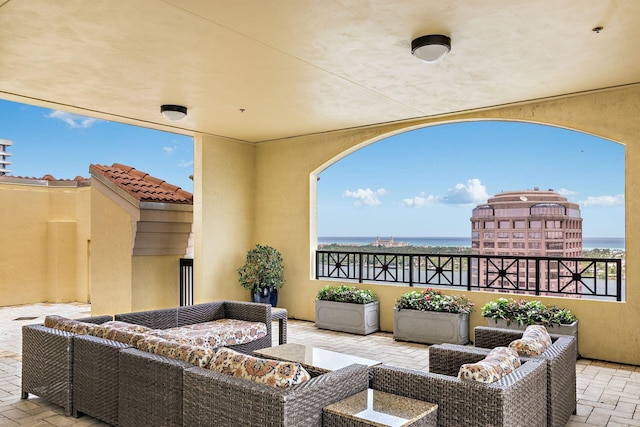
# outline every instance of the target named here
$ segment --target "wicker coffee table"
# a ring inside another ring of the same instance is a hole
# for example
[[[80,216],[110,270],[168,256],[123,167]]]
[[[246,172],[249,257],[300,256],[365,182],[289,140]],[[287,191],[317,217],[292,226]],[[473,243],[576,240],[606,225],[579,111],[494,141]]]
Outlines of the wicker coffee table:
[[[355,364],[360,364],[368,366],[380,365],[380,361],[368,359],[305,345],[293,343],[286,344],[260,349],[253,352],[255,356],[259,357],[300,363],[304,368],[314,368],[318,371],[330,372]]]
[[[355,427],[368,426],[392,426],[435,427],[437,423],[437,405],[430,403],[383,392],[372,389],[368,389],[323,408],[323,427],[340,427],[351,426]]]

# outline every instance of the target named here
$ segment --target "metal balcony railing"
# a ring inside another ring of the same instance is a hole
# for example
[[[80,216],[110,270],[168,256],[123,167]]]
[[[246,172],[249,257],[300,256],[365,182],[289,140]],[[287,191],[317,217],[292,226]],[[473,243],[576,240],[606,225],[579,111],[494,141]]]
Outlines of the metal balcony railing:
[[[193,305],[194,300],[193,295],[193,259],[181,258],[180,261],[180,306],[184,306]]]
[[[497,291],[526,294],[623,301],[624,297],[623,267],[621,259],[478,255],[460,254],[428,254],[316,250],[316,279],[335,279],[343,281],[398,283],[410,286],[439,287],[484,291]]]

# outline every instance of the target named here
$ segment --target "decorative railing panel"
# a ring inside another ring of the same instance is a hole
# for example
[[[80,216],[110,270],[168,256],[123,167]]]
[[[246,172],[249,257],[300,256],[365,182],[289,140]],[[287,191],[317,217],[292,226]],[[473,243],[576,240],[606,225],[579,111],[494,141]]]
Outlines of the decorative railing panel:
[[[330,251],[318,250],[316,254],[316,278],[364,282],[400,283],[410,286],[429,286],[459,288],[470,290],[495,291],[541,295],[604,299],[619,301],[624,300],[624,287],[622,259],[586,258],[556,258],[546,257],[432,254]]]
[[[193,259],[185,258],[180,258],[180,306],[184,306],[193,305],[194,301],[193,292],[194,283],[193,282]]]

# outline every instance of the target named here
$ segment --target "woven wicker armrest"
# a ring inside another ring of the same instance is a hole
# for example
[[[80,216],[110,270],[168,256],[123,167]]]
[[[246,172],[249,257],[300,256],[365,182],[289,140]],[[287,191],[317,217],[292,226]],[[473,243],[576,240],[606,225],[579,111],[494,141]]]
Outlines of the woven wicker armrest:
[[[119,387],[118,426],[182,426],[182,418],[183,386],[183,370],[194,365],[182,361],[141,351],[134,348],[120,350],[119,357]]]
[[[73,353],[72,338],[74,334],[60,330],[46,327],[42,325],[24,325],[22,329],[22,398],[26,399],[29,394],[34,394],[64,408],[66,416],[70,416],[72,412],[72,357]]]
[[[212,321],[225,318],[224,301],[214,301],[195,305],[178,307],[178,326],[182,326]]]
[[[77,417],[80,412],[114,425],[118,425],[119,362],[119,351],[130,347],[130,345],[93,336],[85,335],[75,335],[73,339],[73,415]]]
[[[494,383],[486,384],[473,381],[464,381],[455,377],[382,365],[372,368],[372,388],[382,391],[438,404],[438,425],[449,426],[508,426],[529,425],[542,426],[546,425],[546,373],[545,366],[537,361],[528,361],[512,373]]]
[[[272,320],[271,311],[271,305],[267,304],[255,303],[236,301],[224,301],[224,306],[225,318],[236,319],[257,322],[262,322],[270,324]]]
[[[233,346],[230,348],[250,355],[255,350],[272,346],[272,324],[271,305],[267,304],[233,301],[224,301],[224,308],[225,318],[236,319],[254,322],[260,322],[266,324],[267,332],[265,336],[257,340],[244,344]]]
[[[552,335],[554,342],[539,358],[545,360],[547,367],[548,389],[548,426],[565,426],[571,416],[576,410],[576,400],[577,396],[576,385],[576,358],[577,350],[575,337],[571,336],[557,336]]]
[[[279,388],[196,367],[184,370],[184,425],[214,426],[227,425],[256,427],[269,426],[322,426],[322,407],[366,389],[368,385],[368,367],[361,365],[352,365],[342,369],[315,377],[304,383],[287,388]]]

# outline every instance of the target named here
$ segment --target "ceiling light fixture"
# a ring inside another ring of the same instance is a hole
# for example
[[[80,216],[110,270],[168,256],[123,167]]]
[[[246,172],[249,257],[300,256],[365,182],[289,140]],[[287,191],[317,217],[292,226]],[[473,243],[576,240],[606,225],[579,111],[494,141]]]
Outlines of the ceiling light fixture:
[[[414,39],[411,44],[411,51],[413,55],[424,62],[431,63],[436,62],[447,54],[451,49],[451,40],[449,36],[439,35],[427,35]]]
[[[166,104],[161,106],[161,112],[164,117],[169,120],[174,121],[178,121],[184,118],[187,114],[187,108],[183,106]]]

